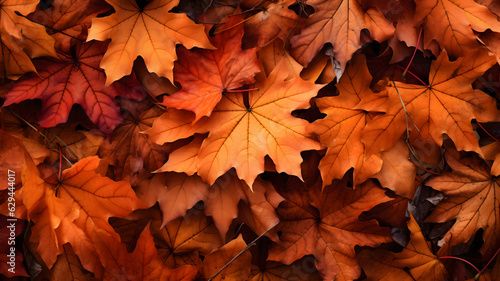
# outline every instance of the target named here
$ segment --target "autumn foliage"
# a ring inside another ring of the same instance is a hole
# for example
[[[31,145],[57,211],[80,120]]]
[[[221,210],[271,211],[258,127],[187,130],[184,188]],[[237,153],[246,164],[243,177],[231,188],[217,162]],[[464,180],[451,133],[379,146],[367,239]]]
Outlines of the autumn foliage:
[[[500,168],[500,4],[488,0],[91,0],[0,0],[0,183],[0,274],[19,280],[129,280],[494,280],[500,279]],[[7,226],[16,218],[15,230]],[[15,258],[15,271],[8,262]],[[8,246],[15,237],[15,249]]]

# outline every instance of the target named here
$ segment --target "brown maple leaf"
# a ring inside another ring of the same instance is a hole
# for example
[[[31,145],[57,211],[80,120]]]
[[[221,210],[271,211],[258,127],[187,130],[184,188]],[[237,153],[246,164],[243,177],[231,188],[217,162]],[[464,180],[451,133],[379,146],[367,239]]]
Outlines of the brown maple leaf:
[[[135,182],[134,175],[145,169],[151,173],[161,167],[165,162],[167,158],[167,148],[148,141],[147,136],[140,133],[150,128],[154,120],[165,111],[147,101],[137,102],[129,101],[124,99],[120,101],[122,110],[125,114],[124,123],[117,126],[114,130],[110,140],[105,140],[99,149],[98,154],[111,165],[116,179],[127,180]]]
[[[411,141],[418,140],[424,143],[430,139],[439,146],[442,146],[444,132],[452,139],[459,150],[474,151],[481,154],[478,143],[471,125],[471,120],[476,119],[481,122],[493,120],[499,116],[500,112],[496,109],[494,100],[482,91],[472,88],[471,83],[495,63],[495,59],[483,48],[455,61],[450,62],[445,51],[432,63],[429,75],[429,85],[416,85],[397,82],[391,82],[388,87],[388,112],[384,115],[380,115],[371,120],[364,129],[362,138],[368,154],[375,154],[391,149],[405,131],[412,132],[409,136]]]
[[[291,111],[309,106],[309,99],[314,96],[321,86],[296,78],[285,80],[288,75],[284,63],[280,63],[268,77],[260,77],[254,85],[260,90],[249,92],[247,96],[240,93],[225,93],[209,118],[192,124],[186,118],[170,117],[174,112],[170,111],[160,117],[147,132],[157,143],[162,144],[166,141],[175,141],[179,136],[186,137],[195,133],[209,133],[207,138],[203,141],[196,158],[197,172],[205,182],[213,184],[217,178],[235,166],[239,178],[245,180],[250,187],[259,173],[264,172],[264,158],[267,154],[275,163],[277,171],[300,176],[301,151],[305,150],[320,149],[319,143],[311,139],[305,128],[309,122],[292,116]],[[171,156],[169,161],[177,162]]]
[[[222,97],[222,93],[237,89],[246,84],[250,84],[255,82],[254,75],[260,71],[255,48],[244,50],[241,49],[241,40],[243,36],[243,25],[235,25],[242,20],[241,16],[233,16],[221,27],[229,29],[216,35],[210,39],[211,43],[218,49],[214,50],[206,50],[198,49],[190,51],[182,47],[177,49],[179,60],[175,62],[174,71],[175,80],[181,84],[182,89],[170,96],[164,97],[162,104],[168,107],[189,110],[195,112],[197,121],[204,116],[209,116],[214,108]]]
[[[74,280],[78,280],[97,281],[98,279],[92,276],[92,274],[84,269],[80,261],[69,243],[65,243],[67,244],[62,245],[63,250],[63,254],[59,255],[54,265],[51,269],[51,277],[54,280],[64,280],[70,275]]]
[[[296,3],[296,0],[281,0],[277,1],[265,1],[262,7],[258,7],[259,12],[246,18],[244,26],[245,34],[243,38],[243,45],[245,49],[257,46],[264,46],[277,38],[286,41],[290,35],[291,30],[297,28],[299,17],[289,6]]]
[[[500,228],[500,222],[497,217],[500,212],[500,199],[497,195],[500,191],[500,178],[490,175],[490,168],[483,160],[472,154],[459,153],[450,148],[445,155],[448,164],[453,171],[445,173],[430,180],[426,184],[439,191],[443,192],[446,196],[444,200],[440,202],[427,219],[430,222],[445,222],[453,219],[457,220],[443,238],[446,243],[445,248],[449,250],[451,246],[464,243],[473,238],[476,232],[480,228],[484,229],[483,238],[484,244],[481,249],[482,254],[490,257],[499,246]]]
[[[402,251],[397,253],[391,252],[384,250],[363,250],[358,256],[363,269],[369,278],[366,280],[382,280],[386,281],[395,280],[409,281],[416,280],[422,281],[427,280],[446,280],[447,274],[445,267],[439,259],[431,252],[418,224],[410,212],[410,219],[408,222],[408,227],[411,232],[410,241]]]
[[[394,29],[392,25],[377,8],[371,7],[363,7],[359,0],[336,0],[332,1],[328,0],[308,0],[306,3],[314,8],[315,13],[310,16],[299,34],[291,38],[292,49],[291,53],[302,65],[307,66],[314,57],[326,43],[332,43],[335,59],[340,62],[341,69],[344,70],[347,62],[351,59],[352,54],[361,47],[360,33],[362,29],[368,29],[372,38],[380,42],[384,41],[393,35]]]
[[[29,15],[30,19],[46,27],[47,31],[55,40],[55,48],[67,53],[72,44],[71,41],[75,39],[85,40],[87,34],[86,30],[90,27],[92,18],[96,18],[98,14],[103,13],[111,9],[110,5],[103,1],[97,0],[55,0],[50,2],[50,6],[38,5],[35,11]]]
[[[149,71],[165,77],[173,82],[173,72],[174,62],[177,58],[175,51],[175,45],[179,43],[190,49],[194,47],[199,47],[212,49],[213,47],[205,34],[203,26],[192,22],[185,14],[170,13],[169,11],[178,4],[179,0],[156,0],[145,2],[110,0],[105,0],[114,7],[116,13],[103,18],[93,18],[92,25],[89,31],[88,40],[95,40],[104,41],[108,39],[112,39],[100,65],[106,71],[106,86],[124,76],[131,74],[133,63],[139,55],[143,58]]]
[[[293,178],[286,184],[286,189],[281,194],[287,199],[276,209],[280,220],[277,230],[282,232],[280,238],[281,242],[269,251],[269,259],[289,264],[306,255],[314,255],[316,266],[324,280],[353,280],[359,277],[361,272],[356,258],[354,249],[355,245],[366,246],[376,246],[382,243],[391,241],[389,234],[389,229],[380,227],[375,220],[361,222],[358,218],[363,211],[367,211],[376,205],[391,200],[385,195],[383,190],[370,181],[353,189],[346,186],[347,180],[337,181],[322,190],[320,181],[311,188],[305,188],[297,178]]]
[[[228,263],[226,262],[233,258],[243,250],[247,245],[240,234],[239,236],[217,250],[210,254],[205,256],[201,270],[202,275],[205,279],[218,280],[218,281],[225,280],[232,281],[249,280],[250,274],[250,265],[252,258],[250,252],[246,251],[225,268],[214,278],[211,277]]]

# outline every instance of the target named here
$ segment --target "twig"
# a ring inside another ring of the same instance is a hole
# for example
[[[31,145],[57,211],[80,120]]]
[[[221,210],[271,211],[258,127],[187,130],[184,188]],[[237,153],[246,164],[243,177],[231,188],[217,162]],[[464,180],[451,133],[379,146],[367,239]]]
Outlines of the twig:
[[[5,108],[12,114],[23,122],[41,135],[49,144],[53,142],[51,140],[39,130],[34,126],[15,112],[9,108]],[[57,140],[59,140],[62,145],[72,154],[73,154],[78,161],[79,159],[79,158],[73,150],[67,145],[56,135],[50,132]],[[74,164],[67,158],[63,155],[62,156],[70,165]]]
[[[500,248],[498,249],[497,250],[493,256],[489,261],[483,268],[482,270],[478,272],[478,273],[475,277],[474,279],[477,280],[479,279],[479,277],[486,269],[498,254],[500,250]]]
[[[256,243],[256,242],[267,233],[279,224],[279,220],[277,223],[269,228],[263,233],[256,238],[250,243],[241,251],[227,263],[218,271],[212,276],[207,280],[210,281],[217,276],[225,269],[235,260],[245,252],[251,247],[257,244]]]

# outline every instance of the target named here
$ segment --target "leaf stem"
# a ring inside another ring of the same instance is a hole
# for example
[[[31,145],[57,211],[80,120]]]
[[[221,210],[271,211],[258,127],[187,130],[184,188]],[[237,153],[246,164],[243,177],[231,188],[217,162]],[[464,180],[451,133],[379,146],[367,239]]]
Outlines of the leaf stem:
[[[500,142],[500,140],[495,137],[488,132],[480,123],[481,122],[477,122],[477,123],[482,130],[489,136],[495,140],[496,142]]]
[[[422,29],[420,26],[419,33],[416,46],[412,56],[407,66],[402,75],[402,77],[405,81],[406,79],[406,73],[407,73],[410,66],[418,49],[419,44],[421,36],[422,30]]]
[[[458,257],[450,256],[442,256],[438,258],[441,259],[452,259],[459,260],[466,263],[475,269],[478,273],[479,275],[480,271],[475,265],[474,265],[470,262],[464,259]]]
[[[410,71],[408,70],[407,72],[417,79],[417,80],[425,86],[429,86],[427,84],[416,75]],[[398,65],[394,65],[397,67],[401,69],[405,69],[404,68]]]

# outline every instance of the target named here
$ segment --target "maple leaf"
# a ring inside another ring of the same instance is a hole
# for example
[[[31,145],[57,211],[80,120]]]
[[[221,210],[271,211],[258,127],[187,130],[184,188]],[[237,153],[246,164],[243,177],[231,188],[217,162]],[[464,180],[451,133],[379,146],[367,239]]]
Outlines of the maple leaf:
[[[162,104],[168,107],[189,110],[195,112],[196,116],[194,121],[198,121],[202,116],[209,116],[214,108],[220,100],[223,92],[234,90],[246,84],[250,84],[255,81],[254,74],[260,71],[255,48],[244,50],[241,49],[241,40],[243,36],[243,25],[235,25],[243,19],[239,16],[235,16],[230,18],[222,28],[230,28],[227,30],[218,34],[210,40],[217,50],[204,50],[198,49],[189,51],[182,47],[177,49],[177,54],[179,59],[175,64],[174,70],[175,80],[181,84],[182,89],[170,96],[164,97]]]
[[[50,152],[46,145],[42,136],[38,132],[27,124],[35,124],[37,119],[37,114],[40,108],[36,101],[29,100],[19,104],[14,104],[8,107],[2,108],[1,113],[1,119],[2,129],[9,134],[19,139],[30,156],[37,165],[43,162],[50,154]],[[5,164],[10,165],[7,161]],[[7,149],[10,146],[6,146]],[[13,162],[12,165],[16,165]]]
[[[430,222],[445,222],[453,219],[457,220],[443,238],[446,242],[445,247],[450,247],[461,243],[465,243],[475,235],[476,231],[480,228],[484,229],[483,238],[484,244],[480,252],[487,256],[491,256],[499,246],[500,226],[498,219],[500,200],[497,195],[500,191],[500,178],[490,175],[490,167],[476,156],[469,154],[459,153],[448,149],[445,157],[449,166],[454,171],[445,173],[430,180],[426,184],[437,190],[446,194],[445,199],[439,203],[427,219]]]
[[[418,224],[410,212],[410,219],[408,222],[408,227],[411,232],[410,241],[401,252],[395,253],[383,250],[364,250],[358,256],[364,270],[369,277],[368,280],[402,280],[406,281],[417,280],[446,280],[447,274],[446,270],[440,260],[431,252]]]
[[[185,14],[177,14],[168,12],[178,4],[179,0],[154,0],[139,4],[135,1],[106,0],[113,7],[116,12],[109,16],[102,18],[94,18],[88,36],[88,41],[93,40],[105,41],[107,38],[112,40],[102,60],[100,66],[106,71],[106,86],[124,76],[131,74],[133,62],[139,55],[143,58],[149,71],[165,77],[173,82],[173,63],[177,58],[175,51],[175,44],[180,43],[190,49],[194,47],[213,48],[204,32],[203,26],[192,22]]]
[[[25,148],[20,139],[0,129],[0,157],[3,159],[9,159],[9,161],[4,161],[0,162],[0,172],[1,182],[0,190],[4,190],[10,188],[8,187],[19,184],[21,180],[19,176],[15,178],[15,175],[21,175],[22,170],[24,163],[24,157],[18,157],[27,153]],[[13,180],[14,181],[9,181],[9,175]]]
[[[252,255],[247,251],[245,252],[236,259],[228,266],[221,271],[219,275],[212,279],[212,276],[222,268],[230,260],[242,251],[247,246],[240,233],[240,235],[216,251],[210,254],[205,256],[201,271],[204,278],[212,280],[232,280],[236,281],[243,280],[249,280],[250,270],[250,266]]]
[[[336,181],[322,190],[320,181],[311,188],[303,188],[296,177],[287,183],[286,192],[280,193],[287,199],[276,209],[280,220],[277,230],[282,232],[278,246],[270,249],[268,259],[290,264],[294,261],[306,255],[314,255],[316,266],[324,280],[353,280],[359,277],[361,271],[357,262],[354,249],[355,245],[366,246],[376,246],[382,243],[391,241],[389,230],[381,227],[374,220],[362,222],[357,219],[363,211],[367,211],[376,205],[390,200],[385,195],[383,190],[370,181],[353,189],[346,186],[346,180]]]
[[[175,280],[184,281],[193,280],[197,272],[197,267],[186,265],[175,269],[171,269],[164,265],[158,256],[150,230],[149,224],[147,225],[141,234],[137,242],[135,249],[132,253],[128,253],[125,245],[121,243],[119,247],[109,247],[114,244],[111,237],[105,233],[98,236],[100,238],[96,239],[98,246],[100,257],[105,267],[105,280],[134,280],[138,277],[138,280]]]
[[[86,272],[83,268],[77,256],[74,252],[70,244],[66,243],[67,244],[62,245],[63,249],[63,254],[58,256],[57,260],[51,270],[53,280],[64,280],[70,276],[75,280],[86,280],[90,281],[99,280],[91,276],[91,273]]]
[[[100,176],[94,172],[99,163],[99,159],[95,156],[83,159],[68,169],[62,171],[60,181],[54,186],[46,182],[41,178],[37,168],[29,160],[23,174],[23,202],[28,212],[28,218],[34,222],[32,240],[38,244],[38,251],[50,269],[54,263],[57,255],[63,252],[62,245],[68,242],[72,245],[75,252],[80,258],[84,267],[99,276],[102,270],[93,240],[96,231],[106,232],[117,239],[117,235],[108,222],[108,217],[123,217],[142,205],[127,182],[115,182],[108,178]]]
[[[30,59],[35,57],[48,56],[57,57],[54,47],[54,39],[47,34],[43,26],[32,22],[21,15],[27,15],[34,11],[39,2],[35,0],[25,0],[21,1],[15,0],[1,0],[0,18],[1,22],[0,29],[1,52],[0,59],[2,62],[0,69],[0,78],[8,77],[15,80],[22,76],[24,73],[36,71],[34,66]]]
[[[362,141],[365,143],[367,154],[375,154],[392,148],[397,141],[406,130],[411,131],[410,140],[421,140],[432,139],[435,144],[442,146],[444,132],[452,139],[459,150],[474,151],[481,154],[479,147],[470,122],[474,118],[481,122],[485,120],[494,120],[499,114],[493,99],[482,91],[473,89],[471,83],[495,63],[494,57],[489,55],[484,49],[478,49],[477,51],[450,63],[444,50],[432,64],[429,75],[429,85],[416,85],[397,82],[391,83],[388,88],[388,110],[386,114],[378,116],[369,122],[363,131]]]
[[[141,102],[135,102],[123,100],[120,103],[122,109],[128,113],[124,119],[124,123],[119,125],[114,129],[112,137],[110,141],[105,141],[99,149],[99,155],[109,162],[113,167],[114,174],[118,179],[131,181],[134,174],[139,172],[144,168],[148,171],[153,172],[163,165],[167,158],[166,154],[167,149],[154,143],[149,142],[146,135],[139,133],[148,129],[152,126],[154,120],[164,112],[161,108],[154,106],[149,102],[145,101]]]
[[[264,46],[277,38],[286,41],[290,31],[298,24],[299,17],[294,11],[288,8],[288,7],[297,2],[294,0],[281,0],[270,3],[266,1],[265,6],[259,8],[260,12],[247,18],[244,25],[245,34],[243,38],[243,45],[245,49],[257,46]]]
[[[394,147],[388,151],[382,153],[381,159],[382,157],[383,162],[381,170],[376,174],[373,177],[378,179],[382,186],[393,190],[396,194],[410,199],[413,198],[417,187],[414,180],[416,175],[416,166],[409,160],[409,150],[406,143],[401,140],[396,143]]]
[[[368,122],[376,115],[362,110],[355,109],[360,101],[377,98],[377,95],[373,93],[369,86],[371,82],[372,78],[366,65],[366,59],[362,54],[354,57],[340,80],[336,85],[340,92],[339,96],[330,97],[326,97],[315,99],[316,104],[322,113],[327,114],[326,118],[315,121],[310,129],[319,136],[319,140],[323,145],[327,147],[327,152],[319,164],[324,186],[330,185],[334,179],[341,179],[349,169],[354,168],[354,185],[361,183],[378,172],[382,166],[382,160],[374,158],[370,159],[364,157],[365,147],[361,141],[362,131]]]
[[[72,106],[76,103],[81,105],[91,120],[105,133],[110,133],[122,120],[119,112],[119,108],[114,99],[117,96],[139,99],[143,99],[142,92],[133,90],[137,85],[133,77],[108,87],[104,87],[104,73],[99,69],[98,65],[108,43],[98,42],[82,43],[76,42],[74,53],[68,54],[62,54],[61,60],[49,59],[41,59],[36,62],[39,76],[32,74],[24,77],[13,84],[6,96],[5,106],[23,101],[27,99],[41,99],[43,104],[39,124],[43,127],[52,127],[60,123],[66,122]]]
[[[369,30],[372,38],[380,42],[384,41],[393,35],[394,29],[392,25],[377,8],[366,8],[361,5],[360,1],[356,0],[313,0],[306,3],[314,8],[315,13],[310,16],[305,25],[299,34],[291,38],[292,49],[291,53],[302,65],[306,66],[326,43],[332,43],[335,59],[340,62],[341,69],[344,70],[347,62],[355,51],[361,47],[360,34],[361,30],[365,28]]]
[[[161,228],[162,222],[160,219],[152,219],[151,224],[152,235],[155,239],[155,243],[160,259],[170,268],[176,267],[187,264],[196,265],[200,265],[202,261],[198,254],[207,255],[223,245],[223,241],[216,227],[211,219],[203,214],[202,208],[198,205],[188,211],[184,217],[176,219],[168,223],[165,227]]]
[[[310,138],[305,128],[308,122],[291,116],[291,111],[309,106],[308,102],[321,86],[295,78],[284,81],[287,76],[284,63],[280,63],[267,78],[260,77],[255,85],[260,90],[251,92],[247,96],[240,93],[225,93],[209,118],[205,120],[206,124],[200,125],[198,121],[193,125],[184,119],[175,117],[175,121],[169,121],[171,113],[167,112],[154,123],[152,128],[146,132],[160,145],[165,141],[175,141],[180,132],[187,137],[191,134],[209,132],[208,137],[203,141],[197,156],[197,173],[205,181],[212,185],[217,178],[234,166],[239,178],[244,180],[251,187],[256,176],[264,171],[264,158],[267,154],[275,163],[277,171],[300,176],[300,151],[320,148],[319,144]],[[169,161],[176,161],[170,156]],[[187,125],[178,125],[180,122]]]
[[[193,207],[200,201],[205,201],[204,213],[212,217],[222,237],[225,237],[232,221],[240,215],[244,215],[243,221],[259,235],[279,221],[274,210],[283,199],[274,189],[272,185],[258,178],[255,182],[252,191],[245,182],[238,179],[234,173],[229,172],[220,178],[211,186],[203,182],[200,177],[176,173],[157,174],[150,180],[141,183],[136,190],[140,199],[149,206],[159,203],[163,218],[162,227],[171,221],[186,214],[187,210]],[[245,203],[239,206],[240,201]]]
[[[268,261],[263,267],[257,267],[252,264],[251,277],[252,275],[252,281],[280,281],[284,280],[305,281],[317,281],[322,280],[318,273],[315,269],[313,264],[311,265],[307,263],[313,263],[313,261],[311,260],[302,259],[295,262],[290,265],[285,265],[281,263],[272,261]]]
[[[98,14],[103,13],[112,8],[106,2],[98,0],[55,0],[50,2],[50,7],[43,7],[43,5],[38,5],[35,11],[29,15],[29,18],[42,25],[47,27],[47,33],[51,35],[55,40],[55,48],[64,52],[68,52],[72,44],[71,41],[76,38],[84,41],[87,34],[86,30],[90,27],[92,18],[95,18]]]
[[[441,47],[445,49],[450,56],[457,57],[463,56],[469,50],[478,48],[480,46],[473,31],[483,32],[490,29],[496,32],[500,32],[500,25],[496,15],[491,12],[488,8],[471,0],[435,0],[431,1],[423,0],[415,0],[416,7],[414,18],[415,23],[421,23],[425,29],[423,41],[424,48],[428,48],[434,39]]]

